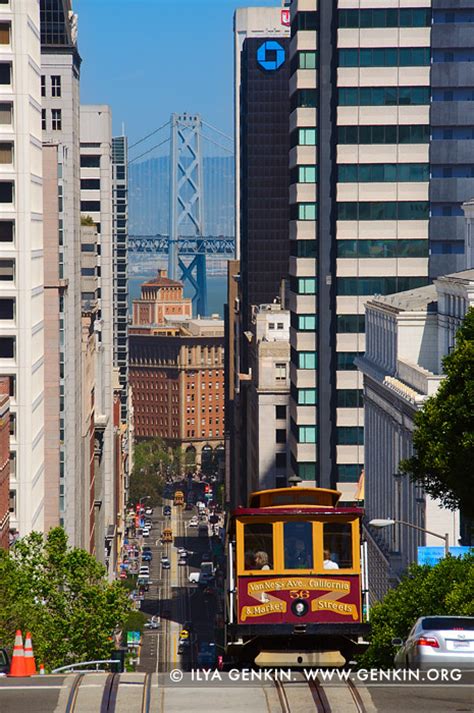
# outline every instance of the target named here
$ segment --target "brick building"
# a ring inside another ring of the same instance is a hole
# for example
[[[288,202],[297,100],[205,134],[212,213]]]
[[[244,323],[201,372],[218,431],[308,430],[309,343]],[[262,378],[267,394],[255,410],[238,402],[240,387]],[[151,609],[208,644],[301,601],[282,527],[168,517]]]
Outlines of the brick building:
[[[224,456],[224,331],[223,322],[217,319],[177,319],[172,321],[166,326],[155,326],[131,325],[130,330],[130,381],[133,397],[135,436],[137,440],[160,437],[173,447],[180,446],[185,453],[187,462],[196,464],[204,468],[211,467]]]
[[[133,301],[133,325],[164,325],[167,317],[173,318],[179,316],[192,317],[192,302],[190,298],[183,298],[183,283],[167,278],[167,270],[158,270],[156,278],[145,283],[141,287],[141,298]]]
[[[7,377],[0,377],[0,548],[8,549],[9,543],[9,514],[10,504],[9,500],[10,494],[9,485],[10,463],[10,420],[9,405],[10,379]]]

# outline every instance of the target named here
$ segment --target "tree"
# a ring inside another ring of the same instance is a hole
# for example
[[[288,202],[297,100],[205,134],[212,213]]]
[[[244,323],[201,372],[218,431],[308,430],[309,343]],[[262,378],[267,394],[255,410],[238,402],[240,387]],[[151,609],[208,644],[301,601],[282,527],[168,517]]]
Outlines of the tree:
[[[399,470],[409,475],[411,480],[423,486],[424,490],[434,498],[439,499],[447,509],[460,509],[466,516],[474,517],[474,466],[474,309],[470,308],[457,334],[455,349],[443,359],[443,368],[446,378],[442,381],[436,394],[425,402],[422,408],[415,416],[415,428],[413,436],[414,455],[409,459],[401,462]]]
[[[432,615],[457,615],[474,616],[474,554],[469,554],[462,558],[446,557],[433,567],[426,565],[412,565],[398,586],[388,592],[383,601],[374,605],[370,613],[371,634],[369,638],[370,644],[367,650],[360,658],[359,663],[365,668],[377,667],[386,668],[392,667],[395,650],[391,643],[392,638],[397,637],[405,639],[416,620],[421,616]]]
[[[0,641],[13,643],[16,628],[31,631],[36,660],[44,663],[48,670],[75,662],[109,658],[114,646],[111,636],[115,627],[123,625],[131,608],[127,593],[120,582],[108,582],[105,567],[84,550],[68,547],[66,534],[62,528],[51,529],[46,538],[41,533],[35,532],[17,541],[9,551],[0,550]]]
[[[149,504],[154,507],[161,502],[161,496],[166,475],[179,475],[181,468],[182,454],[179,448],[174,450],[167,447],[164,441],[160,437],[139,442],[134,449],[134,465],[130,480],[129,497],[129,503],[137,503],[143,496],[150,496]]]

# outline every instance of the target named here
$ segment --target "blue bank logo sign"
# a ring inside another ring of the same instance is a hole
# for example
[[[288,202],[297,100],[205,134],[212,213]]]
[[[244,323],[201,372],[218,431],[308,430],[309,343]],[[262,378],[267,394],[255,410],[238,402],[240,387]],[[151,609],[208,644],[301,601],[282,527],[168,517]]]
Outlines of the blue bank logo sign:
[[[264,70],[269,71],[274,71],[280,68],[285,63],[285,50],[279,43],[273,40],[269,40],[260,45],[257,51],[257,61]]]

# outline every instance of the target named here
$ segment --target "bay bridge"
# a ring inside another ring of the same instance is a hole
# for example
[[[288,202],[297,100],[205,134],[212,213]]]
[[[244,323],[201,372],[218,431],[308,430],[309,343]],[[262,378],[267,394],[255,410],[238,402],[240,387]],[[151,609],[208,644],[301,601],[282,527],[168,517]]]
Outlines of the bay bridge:
[[[169,278],[178,279],[191,286],[194,313],[207,315],[207,277],[206,258],[232,258],[235,254],[235,239],[233,234],[233,225],[226,225],[228,234],[212,234],[207,228],[206,212],[204,199],[203,160],[202,143],[207,142],[233,157],[233,139],[201,119],[200,114],[171,114],[170,120],[130,146],[130,151],[169,127],[169,136],[129,160],[129,168],[160,147],[169,145],[169,153],[166,202],[168,217],[168,230],[145,234],[131,228],[129,236],[128,249],[131,254],[151,254],[167,257]],[[163,195],[160,195],[161,207],[163,213]],[[159,206],[158,195],[154,205]]]

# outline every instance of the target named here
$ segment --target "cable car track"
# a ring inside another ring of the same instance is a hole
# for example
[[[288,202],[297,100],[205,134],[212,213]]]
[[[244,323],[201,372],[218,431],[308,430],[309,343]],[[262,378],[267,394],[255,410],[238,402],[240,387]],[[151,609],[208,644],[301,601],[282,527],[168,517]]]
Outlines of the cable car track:
[[[307,686],[302,686],[300,690],[309,690],[315,705],[315,711],[318,713],[339,713],[341,709],[341,703],[339,702],[336,707],[330,700],[322,683],[318,680],[312,680],[308,681],[302,678],[300,681],[294,681],[294,683],[305,683]],[[368,713],[363,701],[361,695],[352,681],[348,680],[339,686],[348,691],[350,695],[350,702],[345,703],[343,707],[346,713]],[[282,713],[292,713],[292,709],[288,694],[289,689],[284,682],[275,677],[274,682]]]
[[[140,685],[143,689],[141,698],[140,713],[151,713],[151,700],[152,674],[146,673],[142,682],[130,681],[121,681],[119,673],[109,673],[105,681],[102,694],[100,706],[100,713],[115,713],[117,702],[119,687],[122,683],[123,687]],[[64,713],[86,713],[84,705],[78,704],[78,697],[81,684],[84,680],[86,673],[77,673],[70,690]],[[87,713],[91,713],[88,708]]]

